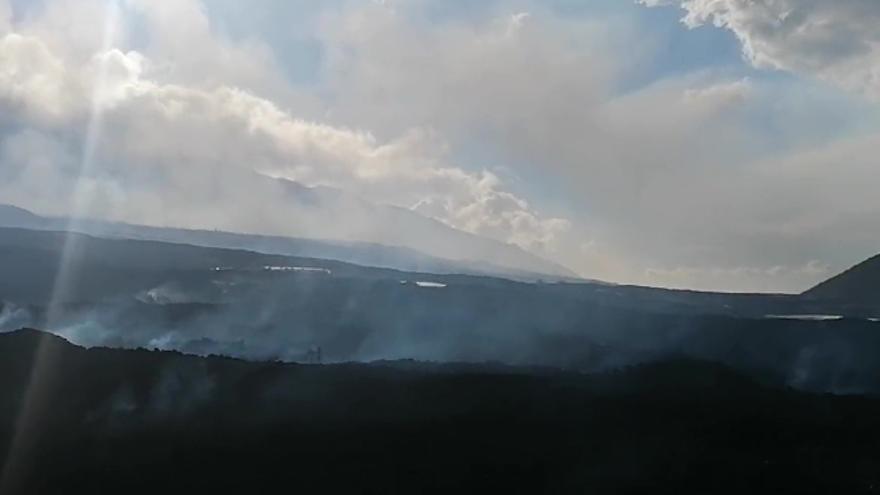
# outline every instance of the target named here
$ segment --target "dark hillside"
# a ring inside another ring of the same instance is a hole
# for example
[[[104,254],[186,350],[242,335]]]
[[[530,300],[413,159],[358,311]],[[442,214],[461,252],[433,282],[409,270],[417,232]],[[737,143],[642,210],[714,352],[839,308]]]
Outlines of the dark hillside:
[[[853,304],[863,304],[876,307],[880,305],[880,254],[866,260],[806,291],[804,295],[811,298],[832,300],[846,302]]]
[[[878,400],[814,395],[764,388],[724,367],[692,360],[677,360],[592,376],[555,371],[479,365],[360,364],[290,365],[187,356],[171,352],[82,349],[32,330],[0,335],[0,440],[9,447],[19,406],[29,398],[28,418],[7,458],[6,493],[129,493],[239,491],[268,494],[269,490],[362,493],[873,493],[880,482]],[[43,355],[39,390],[27,390],[34,354]]]
[[[365,267],[334,261],[157,242],[113,239],[22,229],[0,229],[0,330],[30,326],[58,331],[82,345],[177,350],[200,355],[217,354],[260,360],[300,361],[311,346],[321,346],[328,362],[410,358],[425,361],[481,362],[498,361],[513,365],[544,365],[587,371],[614,369],[623,365],[682,356],[722,363],[755,377],[808,390],[841,393],[880,393],[876,370],[880,367],[880,323],[865,317],[823,320],[766,317],[810,312],[773,296],[742,298],[708,294],[582,284],[535,284],[468,275],[433,275]],[[65,241],[74,253],[68,267],[75,275],[56,302],[52,297]],[[48,307],[54,304],[54,322],[46,323]]]

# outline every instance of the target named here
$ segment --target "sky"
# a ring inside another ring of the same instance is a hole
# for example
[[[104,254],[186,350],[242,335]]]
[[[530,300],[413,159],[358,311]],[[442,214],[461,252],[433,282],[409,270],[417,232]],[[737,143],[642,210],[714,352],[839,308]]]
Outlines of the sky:
[[[615,282],[707,290],[798,292],[880,251],[880,176],[876,173],[880,131],[880,3],[875,0],[360,0],[168,0],[0,0],[0,200],[50,215],[79,215],[148,224],[321,237],[330,232],[309,222],[262,178],[268,176],[334,189],[369,202],[404,207],[460,230],[518,246],[590,278]],[[341,214],[332,232],[361,232]]]

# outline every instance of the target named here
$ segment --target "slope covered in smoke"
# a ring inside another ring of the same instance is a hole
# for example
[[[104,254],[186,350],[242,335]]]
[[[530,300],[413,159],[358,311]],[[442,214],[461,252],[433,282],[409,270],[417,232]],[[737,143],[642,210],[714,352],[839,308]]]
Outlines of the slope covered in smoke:
[[[875,399],[813,395],[766,388],[725,367],[703,362],[678,359],[596,375],[484,365],[423,365],[419,363],[308,365],[262,363],[138,350],[84,349],[33,329],[0,335],[0,445],[0,461],[6,467],[0,488],[4,494],[35,493],[273,492],[280,485],[330,493],[472,493],[745,493],[759,485],[770,493],[867,493],[880,482],[880,460],[876,448],[880,403]],[[33,366],[40,366],[39,381],[31,381]]]
[[[0,204],[0,226],[9,227],[34,228],[43,228],[51,224],[49,219],[39,216],[25,209],[10,205]]]
[[[174,242],[213,247],[244,249],[267,253],[337,260],[363,265],[431,273],[465,273],[495,275],[530,280],[545,278],[576,279],[577,275],[560,266],[528,253],[515,246],[487,239],[460,231],[406,209],[390,206],[377,205],[358,199],[353,199],[336,190],[325,188],[308,188],[289,181],[283,181],[289,200],[297,203],[294,211],[307,212],[310,233],[319,233],[320,239],[148,226],[81,218],[72,224],[68,219],[43,217],[12,205],[0,205],[0,227],[15,227],[63,231],[72,228],[79,232],[101,236]],[[353,224],[358,226],[358,232],[347,231]],[[358,219],[351,219],[352,212],[357,212]]]
[[[880,333],[873,313],[817,321],[767,315],[849,314],[829,303],[788,296],[711,294],[594,284],[528,283],[481,276],[427,274],[357,266],[341,262],[140,240],[112,239],[19,229],[0,229],[0,314],[7,330],[23,325],[43,327],[85,345],[178,350],[200,355],[217,354],[260,360],[301,361],[314,346],[321,347],[328,362],[410,358],[437,361],[495,361],[516,365],[544,365],[591,371],[682,355],[719,362],[756,376],[804,389],[846,393],[879,392],[875,371],[880,364]],[[63,246],[73,253],[66,268],[70,282],[62,291],[54,290]]]
[[[377,204],[337,189],[322,187],[306,187],[290,180],[274,179],[280,183],[291,200],[297,204],[298,208],[316,216],[310,223],[310,228],[324,238],[355,240],[409,247],[430,255],[451,260],[477,262],[523,272],[577,278],[577,274],[557,264],[547,261],[516,246],[476,235],[453,228],[437,220],[423,216],[414,211],[396,206]]]

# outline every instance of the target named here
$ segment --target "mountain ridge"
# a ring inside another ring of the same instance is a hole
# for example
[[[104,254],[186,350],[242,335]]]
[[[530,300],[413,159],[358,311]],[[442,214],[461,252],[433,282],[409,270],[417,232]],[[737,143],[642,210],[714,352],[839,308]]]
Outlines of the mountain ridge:
[[[90,235],[190,244],[200,246],[250,250],[264,253],[327,259],[347,262],[361,265],[429,273],[446,274],[457,273],[496,276],[527,280],[555,279],[562,280],[580,280],[576,274],[550,263],[546,271],[537,271],[496,264],[493,260],[467,259],[453,260],[427,254],[411,247],[391,245],[365,241],[317,239],[299,237],[151,226],[99,220],[84,219],[76,221],[73,230]],[[70,219],[40,216],[17,206],[0,204],[0,226],[44,230],[65,231],[71,228]]]

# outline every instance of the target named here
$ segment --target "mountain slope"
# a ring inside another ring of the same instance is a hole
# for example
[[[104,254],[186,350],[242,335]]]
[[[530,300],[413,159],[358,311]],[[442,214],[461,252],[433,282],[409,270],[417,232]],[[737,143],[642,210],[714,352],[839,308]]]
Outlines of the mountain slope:
[[[39,216],[25,209],[10,205],[0,204],[0,226],[8,227],[31,228],[43,228],[49,223],[48,219]]]
[[[851,303],[866,304],[874,306],[880,305],[880,255],[876,255],[819,284],[803,293],[807,297],[840,301]]]
[[[315,208],[314,224],[333,222],[318,219],[341,214],[343,209],[361,211],[366,218],[373,218],[374,226],[363,229],[384,243],[349,240],[330,240],[147,226],[95,220],[78,220],[73,227],[76,231],[92,235],[190,244],[200,246],[250,250],[265,253],[343,261],[361,265],[437,274],[461,273],[502,276],[527,280],[546,278],[578,278],[572,272],[511,246],[455,230],[436,221],[399,208],[360,204],[356,207],[324,204],[336,193],[300,186],[296,188],[288,185],[292,195],[302,208]],[[71,228],[69,219],[42,217],[15,206],[0,205],[0,227],[9,227],[63,231]],[[433,252],[470,252],[470,257],[451,259],[403,245],[388,245],[383,242],[406,242],[400,232],[409,232],[410,237],[421,239],[417,244]],[[341,232],[324,232],[329,235],[341,235]],[[359,224],[366,225],[368,220],[364,219]]]
[[[306,187],[290,180],[273,179],[282,187],[292,204],[296,204],[299,211],[308,211],[318,219],[309,222],[309,232],[321,232],[320,237],[338,239],[355,240],[409,247],[432,256],[457,261],[474,261],[527,272],[575,278],[576,274],[559,265],[527,252],[517,246],[482,237],[453,228],[435,219],[423,216],[411,210],[395,206],[373,203],[340,190],[326,187]]]

